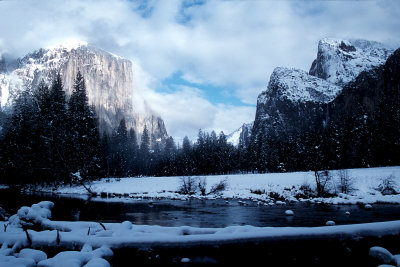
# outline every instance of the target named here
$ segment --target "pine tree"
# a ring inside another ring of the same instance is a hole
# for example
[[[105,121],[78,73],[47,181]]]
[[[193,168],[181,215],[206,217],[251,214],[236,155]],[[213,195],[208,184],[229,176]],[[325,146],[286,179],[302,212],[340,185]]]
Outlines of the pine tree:
[[[75,81],[73,91],[68,103],[69,126],[69,135],[68,137],[70,154],[69,161],[69,166],[71,173],[79,172],[80,175],[84,180],[96,178],[99,174],[100,168],[100,139],[99,135],[96,114],[94,108],[89,106],[84,78],[78,70]]]
[[[70,171],[67,160],[68,153],[67,146],[67,134],[68,125],[65,93],[63,89],[61,74],[59,72],[53,81],[52,85],[50,88],[50,105],[48,117],[49,129],[50,153],[50,165],[55,179],[67,181],[69,178]]]
[[[138,150],[139,150],[136,133],[132,127],[129,131],[128,136],[128,168],[129,172],[128,175],[137,175],[138,173]]]
[[[125,119],[121,119],[121,120],[116,133],[115,145],[116,153],[115,157],[116,157],[116,166],[115,174],[118,176],[126,176],[128,171],[128,134],[126,126]]]
[[[151,161],[150,154],[150,138],[148,130],[146,125],[145,125],[141,138],[141,142],[139,152],[141,173],[144,174],[148,174],[150,170],[150,159]]]

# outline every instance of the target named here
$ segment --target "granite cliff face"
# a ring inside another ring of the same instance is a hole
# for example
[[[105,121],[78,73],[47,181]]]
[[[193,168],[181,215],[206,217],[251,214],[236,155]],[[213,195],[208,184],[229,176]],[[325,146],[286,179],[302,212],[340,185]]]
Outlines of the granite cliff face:
[[[227,141],[234,145],[235,146],[239,146],[237,145],[241,144],[245,147],[247,147],[250,139],[251,134],[251,130],[253,127],[253,123],[244,123],[243,125],[231,133],[227,136]]]
[[[337,85],[342,86],[354,79],[363,71],[366,71],[376,66],[383,65],[393,50],[380,43],[366,40],[343,40],[330,38],[326,38],[319,41],[317,58],[314,61],[310,69],[309,74],[320,78]]]
[[[313,62],[309,73],[302,70],[278,67],[272,73],[267,89],[258,96],[255,121],[253,131],[259,132],[261,128],[276,126],[278,125],[283,128],[288,127],[295,127],[311,116],[318,117],[319,122],[323,120],[323,116],[320,112],[324,112],[327,103],[333,101],[342,89],[343,85],[354,79],[363,71],[369,70],[384,63],[389,56],[392,50],[379,43],[363,40],[354,40],[350,41],[326,38],[319,42],[317,58]]]
[[[18,60],[18,64],[14,69],[6,71],[0,74],[1,100],[2,107],[5,109],[12,104],[13,99],[23,90],[27,88],[35,88],[42,79],[49,85],[57,73],[61,73],[67,97],[71,94],[75,78],[78,71],[82,73],[85,79],[89,103],[95,106],[99,119],[101,132],[105,131],[110,132],[119,125],[120,120],[124,117],[128,128],[132,128],[140,135],[146,125],[154,140],[163,140],[168,136],[162,118],[158,116],[149,108],[144,111],[135,110],[134,87],[135,82],[132,67],[132,62],[95,47],[82,43],[63,45],[50,49],[40,49]]]
[[[398,117],[391,119],[392,123],[385,119],[388,115],[383,114],[398,114],[398,85],[386,86],[386,92],[382,86],[385,82],[397,80],[398,72],[391,72],[386,77],[379,73],[388,68],[392,69],[399,68],[394,64],[384,65],[393,50],[379,43],[361,40],[352,41],[331,39],[324,39],[319,42],[317,59],[313,63],[309,72],[286,68],[276,68],[270,78],[267,89],[258,96],[255,120],[251,135],[250,144],[262,152],[257,157],[263,156],[267,158],[267,166],[263,166],[264,169],[276,171],[322,168],[364,167],[373,164],[393,164],[394,152],[381,162],[372,158],[377,155],[381,158],[385,158],[384,153],[380,153],[378,141],[376,145],[366,143],[371,142],[371,136],[380,136],[384,139],[391,139],[392,145],[387,146],[386,151],[398,150],[398,146],[394,149],[396,142],[388,136],[399,131],[392,127],[386,127],[392,124],[398,125]],[[358,155],[370,155],[366,157],[353,156],[354,153]],[[323,159],[321,155],[330,155]],[[322,166],[314,166],[317,162]]]

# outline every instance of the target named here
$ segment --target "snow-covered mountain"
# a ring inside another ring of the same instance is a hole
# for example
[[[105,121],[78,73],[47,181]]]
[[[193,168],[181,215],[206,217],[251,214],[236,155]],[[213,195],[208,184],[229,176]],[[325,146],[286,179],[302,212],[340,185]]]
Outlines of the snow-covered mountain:
[[[270,78],[267,89],[258,96],[255,124],[258,127],[260,123],[269,123],[284,122],[284,117],[291,113],[295,114],[297,103],[327,103],[332,101],[341,92],[343,84],[352,80],[361,72],[383,64],[394,50],[380,43],[363,40],[355,40],[349,41],[329,38],[325,38],[320,41],[318,45],[318,52],[317,57],[312,64],[309,74],[305,71],[296,69],[279,67],[274,70]]]
[[[138,134],[142,133],[145,125],[146,125],[154,140],[166,139],[167,133],[162,118],[153,112],[145,102],[140,105],[146,107],[140,109],[135,105],[141,101],[140,94],[135,86],[136,82],[132,62],[128,60],[112,54],[83,42],[70,42],[53,48],[37,50],[18,60],[14,67],[10,68],[4,60],[0,60],[0,103],[3,110],[10,106],[18,94],[23,90],[36,87],[42,79],[49,85],[58,72],[62,74],[64,88],[67,96],[71,94],[75,78],[78,71],[82,73],[85,79],[89,102],[96,107],[100,123],[100,130],[109,132],[117,127],[121,119],[125,118],[127,127],[135,129]]]
[[[241,141],[244,146],[247,146],[249,139],[251,135],[251,130],[253,126],[253,123],[244,123],[243,125],[231,133],[227,136],[227,141],[234,145],[234,146],[238,146]]]
[[[357,75],[363,71],[371,69],[372,67],[384,64],[388,57],[394,50],[380,43],[366,40],[343,40],[330,38],[326,38],[319,41],[317,58],[314,61],[310,69],[309,74],[323,79],[329,82],[342,86],[354,79]]]
[[[308,73],[302,70],[290,68],[278,67],[274,69],[269,81],[268,90],[259,95],[258,102],[265,102],[265,97],[272,96],[287,99],[294,102],[299,101],[304,102],[308,101],[317,102],[328,102],[334,99],[336,95],[341,91],[341,87],[314,76],[309,75]]]
[[[301,128],[307,127],[307,123],[318,121],[323,123],[326,115],[326,104],[332,101],[341,93],[343,85],[351,81],[363,71],[369,70],[384,63],[393,51],[392,49],[380,43],[363,40],[341,40],[327,38],[319,41],[317,59],[313,62],[309,73],[302,70],[278,67],[273,72],[270,78],[267,89],[258,96],[257,103],[257,107],[253,131],[254,137],[263,130],[273,128],[276,132],[297,128],[299,132]]]

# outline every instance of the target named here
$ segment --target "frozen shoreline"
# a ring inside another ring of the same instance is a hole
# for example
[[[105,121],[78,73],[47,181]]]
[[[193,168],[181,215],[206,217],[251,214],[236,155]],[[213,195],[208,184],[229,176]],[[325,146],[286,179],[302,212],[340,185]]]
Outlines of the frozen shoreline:
[[[190,196],[178,193],[182,177],[152,177],[130,178],[104,178],[89,185],[90,189],[105,200],[112,201],[112,197],[149,198],[160,198],[184,200],[189,198],[212,199],[217,198],[253,200],[263,205],[283,204],[287,202],[307,201],[313,203],[340,204],[362,204],[385,203],[400,204],[400,194],[382,195],[378,188],[383,179],[391,176],[395,191],[400,192],[400,166],[375,168],[353,169],[347,171],[351,178],[353,190],[347,194],[340,193],[338,188],[340,184],[338,171],[332,171],[332,179],[327,186],[336,196],[324,198],[308,197],[302,198],[298,196],[304,193],[301,189],[307,186],[315,192],[315,181],[314,172],[273,173],[259,174],[242,174],[193,177],[198,180],[202,179],[206,181],[205,189],[208,193],[214,185],[222,181],[227,181],[227,188],[217,194],[211,194],[203,196],[198,192]],[[34,188],[38,191],[60,194],[72,194],[85,195],[89,193],[81,186],[64,186],[56,189],[46,188]]]

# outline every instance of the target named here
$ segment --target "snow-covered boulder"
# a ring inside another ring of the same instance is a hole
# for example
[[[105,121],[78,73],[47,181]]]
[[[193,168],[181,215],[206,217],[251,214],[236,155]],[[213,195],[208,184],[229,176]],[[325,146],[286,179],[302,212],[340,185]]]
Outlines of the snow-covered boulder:
[[[335,222],[331,220],[326,222],[326,226],[334,226],[335,224]]]
[[[66,266],[70,267],[79,266],[77,267],[86,266],[110,266],[108,262],[103,258],[108,258],[114,255],[113,253],[108,247],[104,246],[92,251],[90,246],[84,246],[81,251],[66,251],[58,253],[55,257],[46,260],[40,261],[37,265],[37,267],[62,267]]]
[[[289,216],[293,216],[294,214],[295,213],[291,210],[286,210],[285,213],[285,215]]]
[[[372,205],[368,204],[367,204],[363,207],[368,210],[372,209]]]
[[[374,258],[385,264],[389,264],[393,263],[394,259],[392,254],[386,249],[382,247],[376,246],[370,248],[369,253],[370,257]]]
[[[47,256],[45,252],[38,250],[27,248],[25,248],[20,251],[18,255],[18,258],[32,259],[37,263],[43,260],[47,260]]]
[[[44,201],[34,204],[30,207],[25,206],[20,208],[17,213],[9,218],[9,224],[17,227],[30,228],[42,228],[43,222],[48,220],[51,216],[51,209],[54,205],[54,203],[49,201]]]
[[[16,267],[33,267],[37,265],[33,259],[23,258],[19,258],[12,256],[3,256],[5,257],[0,257],[0,267],[11,267],[9,266]]]

